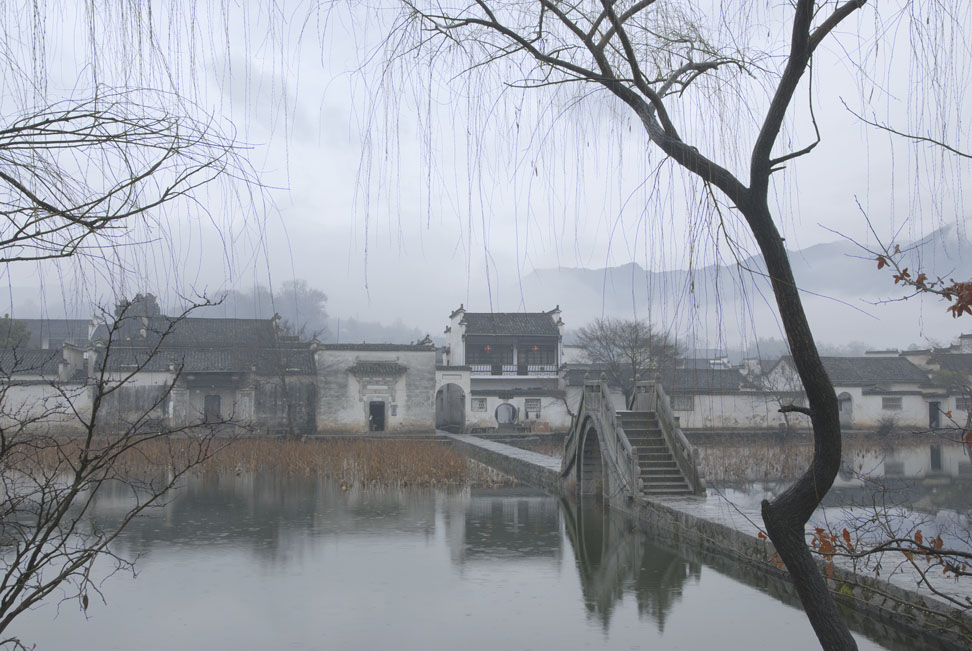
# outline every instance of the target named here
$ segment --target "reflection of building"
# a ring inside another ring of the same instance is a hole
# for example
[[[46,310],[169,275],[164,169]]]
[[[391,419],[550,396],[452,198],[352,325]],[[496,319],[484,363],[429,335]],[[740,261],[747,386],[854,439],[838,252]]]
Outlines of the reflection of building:
[[[446,520],[446,535],[449,540],[453,561],[460,565],[481,560],[491,561],[500,556],[506,562],[544,558],[557,561],[562,554],[561,513],[559,502],[538,490],[505,489],[501,492],[473,489],[467,502],[450,512]]]
[[[450,315],[450,323],[446,330],[446,350],[438,374],[437,384],[442,397],[436,399],[443,413],[448,412],[449,418],[436,419],[439,427],[459,426],[460,422],[468,429],[504,427],[545,431],[568,428],[570,423],[559,373],[562,356],[562,325],[559,307],[548,312],[530,313],[469,313],[461,306]],[[461,401],[463,409],[461,415],[458,406]]]

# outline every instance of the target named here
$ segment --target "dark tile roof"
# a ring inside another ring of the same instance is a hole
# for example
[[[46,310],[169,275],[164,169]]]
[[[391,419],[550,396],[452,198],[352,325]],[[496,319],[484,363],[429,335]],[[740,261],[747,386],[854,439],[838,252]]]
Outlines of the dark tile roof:
[[[550,313],[478,313],[466,312],[461,321],[466,327],[466,335],[519,336],[545,336],[556,337],[561,334],[556,322]]]
[[[537,388],[509,388],[505,389],[501,388],[471,389],[471,395],[475,397],[498,397],[502,399],[511,399],[515,397],[548,397],[563,398],[567,395],[564,391],[557,389]]]
[[[0,349],[0,375],[7,376],[19,374],[30,375],[40,375],[54,379],[58,377],[59,364],[62,359],[62,353],[60,349],[47,349],[16,348],[12,349]]]
[[[307,345],[299,347],[283,347],[279,350],[271,348],[204,348],[200,349],[182,348],[163,348],[153,355],[151,348],[139,346],[113,346],[110,350],[107,367],[111,371],[133,370],[143,363],[142,370],[150,372],[166,372],[181,368],[184,373],[229,372],[254,372],[264,375],[275,375],[281,372],[311,374],[315,372],[313,354]]]
[[[66,342],[81,346],[88,342],[88,334],[89,320],[65,319],[15,319],[25,325],[30,333],[30,338],[26,345],[31,348],[40,348],[45,339],[52,343],[52,347],[58,347],[62,343]]]
[[[831,382],[837,386],[863,386],[887,383],[916,383],[920,384],[930,382],[927,374],[906,358],[897,356],[889,357],[865,357],[825,357],[821,358]]]
[[[318,350],[351,351],[382,351],[393,352],[426,351],[433,352],[437,349],[434,344],[402,344],[360,343],[356,344],[350,343],[348,344],[317,344]]]
[[[599,379],[602,372],[606,372],[606,367],[598,364],[584,363],[573,363],[562,365],[561,372],[568,386],[583,386],[586,378],[593,381]],[[614,381],[609,381],[609,385],[614,385]]]
[[[661,382],[666,393],[694,393],[698,394],[735,392],[739,391],[745,379],[738,369],[687,368],[670,370],[662,374]]]
[[[154,316],[144,321],[136,316],[123,319],[112,339],[118,341],[151,345],[164,336],[164,348],[243,347],[272,347],[277,342],[273,320],[268,319],[190,318],[180,319],[164,316]],[[91,337],[96,341],[106,341],[109,335],[108,328],[101,324]]]
[[[402,375],[408,370],[405,366],[392,362],[383,362],[359,361],[348,369],[350,373],[361,376],[397,376]]]
[[[939,365],[942,370],[963,373],[972,373],[972,354],[964,353],[951,353],[949,354],[941,354],[935,355],[931,358],[931,362]]]

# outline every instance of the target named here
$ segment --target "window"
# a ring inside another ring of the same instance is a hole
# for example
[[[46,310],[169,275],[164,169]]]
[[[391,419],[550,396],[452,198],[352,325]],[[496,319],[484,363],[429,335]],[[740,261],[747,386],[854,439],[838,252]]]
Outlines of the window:
[[[522,342],[518,344],[518,360],[521,364],[534,365],[556,365],[556,345],[547,343],[535,342]]]
[[[526,414],[526,418],[539,418],[541,407],[541,400],[538,398],[526,398],[524,407]]]
[[[890,411],[899,411],[903,409],[902,402],[902,397],[889,397],[885,396],[887,397],[882,397],[882,409]]]
[[[673,395],[671,398],[671,406],[674,411],[694,411],[694,395]]]
[[[956,409],[962,411],[968,411],[972,410],[972,398],[966,396],[956,397]]]
[[[398,405],[396,404],[391,404],[390,407],[390,416],[394,417],[397,416],[397,409]]]
[[[486,411],[487,407],[487,398],[472,398],[471,407],[471,411],[478,411],[482,412]]]

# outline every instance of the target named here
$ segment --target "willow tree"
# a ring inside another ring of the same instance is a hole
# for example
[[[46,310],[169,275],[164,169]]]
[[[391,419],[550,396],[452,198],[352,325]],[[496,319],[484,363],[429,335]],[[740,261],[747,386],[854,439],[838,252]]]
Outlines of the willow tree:
[[[226,206],[247,215],[259,193],[254,173],[230,132],[173,83],[159,83],[139,69],[153,69],[171,82],[175,71],[158,54],[158,35],[153,30],[151,10],[137,3],[28,1],[0,5],[0,269],[3,273],[66,261],[85,271],[78,279],[82,294],[106,279],[118,286],[141,281],[146,257],[178,261],[187,243],[174,241],[178,221],[188,214],[209,217],[220,229],[227,223],[216,216]],[[159,352],[161,342],[192,308],[171,322],[155,345],[128,354],[134,362],[118,378],[116,354],[109,363],[109,352],[122,346],[123,324],[140,319],[126,306],[102,319],[107,334],[86,368],[75,369],[88,380],[62,379],[57,370],[62,351],[21,351],[24,338],[6,317],[0,374],[0,639],[23,612],[52,596],[77,597],[84,610],[98,585],[90,570],[99,558],[116,561],[116,570],[132,563],[116,555],[114,545],[124,528],[141,513],[163,502],[167,491],[211,454],[215,423],[191,424],[173,431],[159,427],[159,416],[175,381],[161,387],[129,421],[109,415],[105,405],[130,388]],[[132,491],[128,510],[112,523],[96,523],[89,517],[100,495],[113,486]],[[51,55],[69,35],[51,26],[71,14],[85,27],[88,59]],[[163,460],[149,478],[133,478],[125,464],[159,450]],[[24,375],[45,397],[34,401],[23,396]],[[177,261],[157,279],[161,283],[181,270]],[[0,645],[24,648],[15,636],[0,640]],[[220,206],[211,208],[207,201],[219,188]],[[48,40],[48,29],[63,37]]]
[[[835,479],[841,460],[841,433],[835,391],[821,362],[780,231],[783,221],[774,187],[779,172],[813,151],[821,137],[811,102],[804,146],[790,147],[791,138],[781,137],[790,112],[808,108],[799,89],[811,82],[814,57],[824,43],[837,40],[838,29],[861,29],[851,18],[866,4],[866,0],[829,1],[795,0],[772,10],[788,24],[782,32],[750,22],[754,7],[714,2],[701,4],[660,0],[607,0],[579,2],[497,0],[462,0],[431,3],[405,2],[396,26],[395,55],[425,50],[433,65],[445,59],[468,75],[492,67],[508,86],[535,91],[578,84],[580,101],[604,93],[634,113],[651,146],[700,182],[722,220],[739,220],[747,226],[763,258],[787,341],[808,400],[808,406],[785,406],[781,410],[806,414],[812,424],[814,447],[813,459],[802,476],[778,497],[762,502],[762,517],[769,536],[790,575],[821,645],[829,649],[856,649],[856,643],[838,613],[824,578],[807,545],[806,524]],[[719,97],[745,95],[745,112],[719,108]],[[721,139],[746,155],[720,154],[713,142]],[[735,32],[728,26],[737,20],[749,27]],[[784,33],[783,42],[773,43],[775,33]]]

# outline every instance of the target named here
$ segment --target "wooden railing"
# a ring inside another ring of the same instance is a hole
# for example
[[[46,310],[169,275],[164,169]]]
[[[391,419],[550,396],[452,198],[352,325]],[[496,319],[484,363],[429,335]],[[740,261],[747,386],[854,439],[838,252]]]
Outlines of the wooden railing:
[[[632,399],[632,407],[639,411],[651,411],[655,413],[662,433],[679,467],[693,491],[697,494],[704,494],[706,489],[704,480],[699,469],[698,451],[687,439],[680,428],[679,419],[674,415],[669,398],[660,383],[639,380],[636,384]]]

